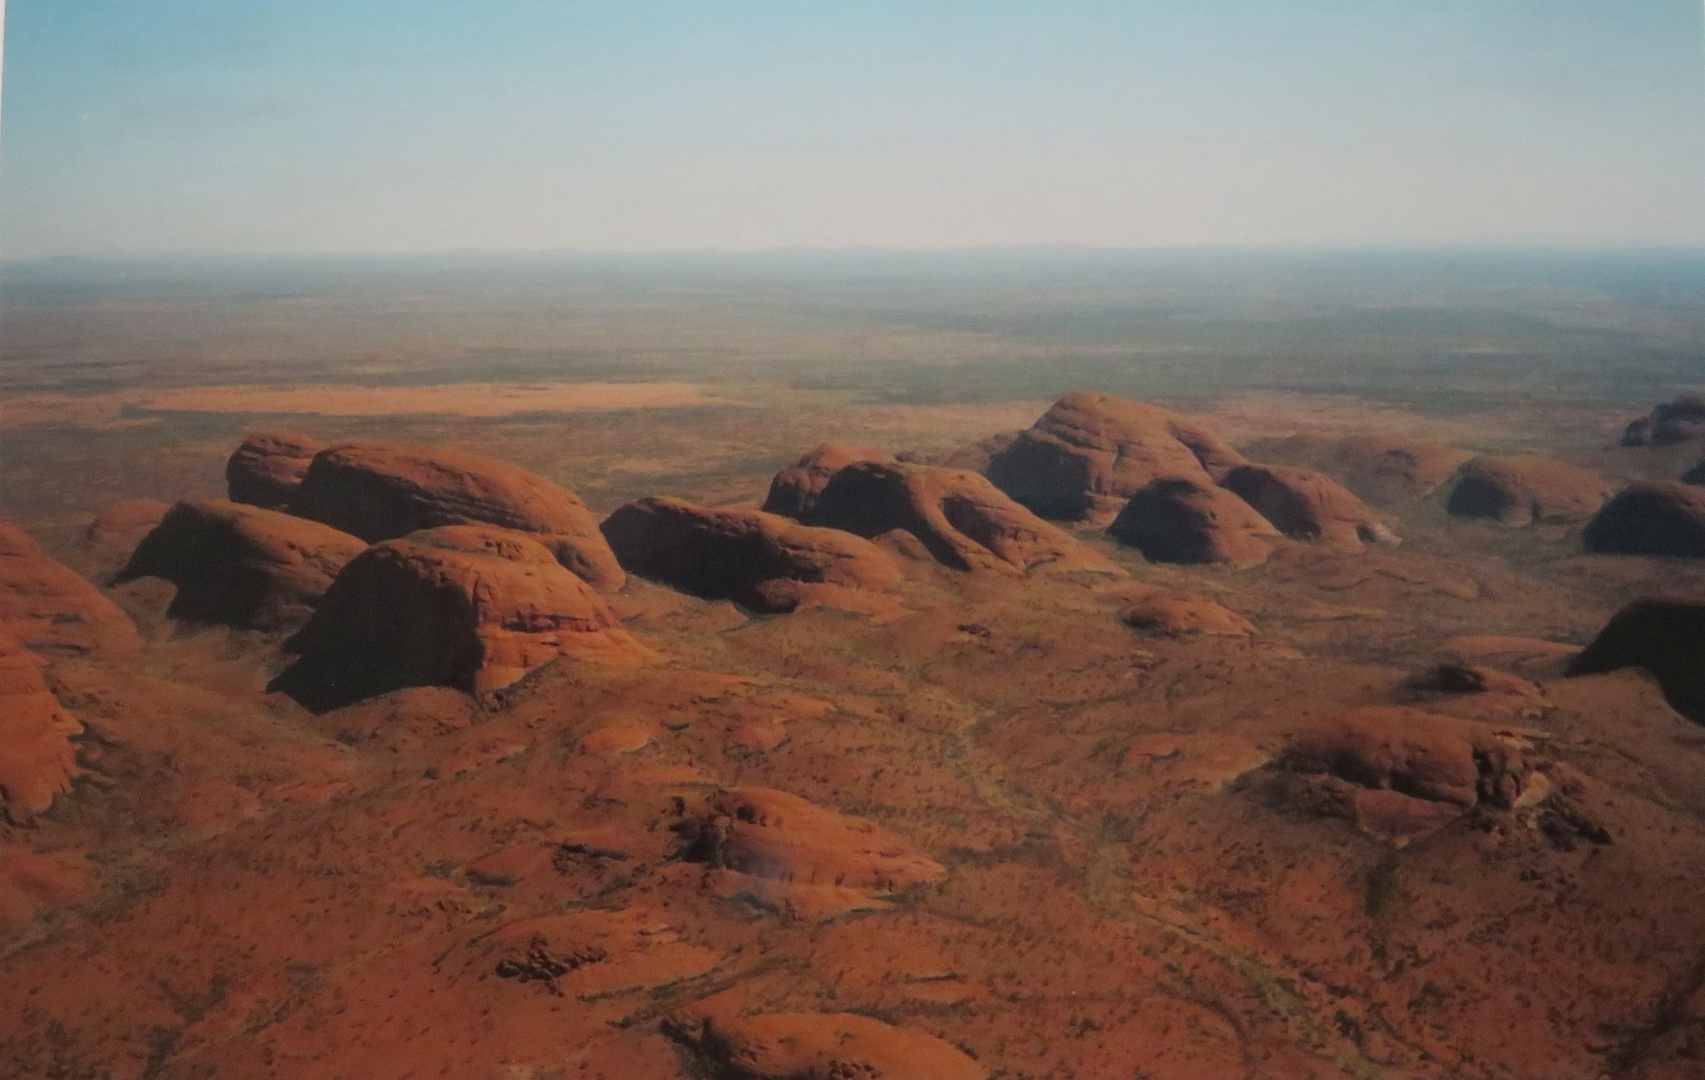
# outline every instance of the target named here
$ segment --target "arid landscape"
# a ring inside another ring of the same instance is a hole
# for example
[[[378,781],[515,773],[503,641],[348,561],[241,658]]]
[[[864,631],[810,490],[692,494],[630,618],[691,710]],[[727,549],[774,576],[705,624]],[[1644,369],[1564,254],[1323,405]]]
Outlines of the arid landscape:
[[[1678,255],[1040,253],[998,254],[8,264],[0,277],[0,1075],[85,1080],[488,1078],[495,1080],[1330,1080],[1696,1080],[1705,1067],[1705,388],[1705,261]]]

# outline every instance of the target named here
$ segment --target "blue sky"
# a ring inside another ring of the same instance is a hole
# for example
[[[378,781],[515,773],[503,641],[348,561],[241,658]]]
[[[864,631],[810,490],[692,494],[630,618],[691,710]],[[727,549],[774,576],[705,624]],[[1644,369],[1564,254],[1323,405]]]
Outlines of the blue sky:
[[[791,246],[927,248],[1049,243],[1125,246],[1476,242],[1705,243],[1705,9],[1698,0],[1271,0],[975,1],[480,0],[11,0],[7,7],[0,151],[0,253],[13,257],[104,252],[754,249]]]

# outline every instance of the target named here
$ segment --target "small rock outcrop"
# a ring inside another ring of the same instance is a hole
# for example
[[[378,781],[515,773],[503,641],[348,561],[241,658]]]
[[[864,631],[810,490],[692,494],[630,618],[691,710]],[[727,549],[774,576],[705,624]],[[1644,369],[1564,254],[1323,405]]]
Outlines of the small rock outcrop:
[[[1115,570],[1109,561],[1006,496],[984,477],[967,471],[899,463],[861,463],[841,469],[822,492],[806,523],[873,538],[897,529],[915,536],[938,562],[958,570],[991,570],[1012,574],[1046,570]]]
[[[1705,556],[1705,487],[1671,481],[1644,481],[1631,484],[1608,502],[1589,523],[1583,535],[1583,542],[1587,550],[1594,553],[1682,556]]]
[[[1678,600],[1646,599],[1629,604],[1613,616],[1588,647],[1572,660],[1566,673],[1573,677],[1633,667],[1644,668],[1655,676],[1667,700],[1676,711],[1698,723],[1705,724],[1705,602]]]
[[[840,469],[856,463],[893,461],[891,456],[870,448],[823,443],[808,452],[793,465],[781,471],[773,478],[762,509],[766,512],[803,520],[810,514],[821,492]]]
[[[725,894],[744,896],[761,904],[806,915],[820,915],[887,906],[887,898],[912,886],[937,882],[946,876],[946,870],[903,838],[868,821],[825,809],[797,796],[770,788],[746,787],[715,793],[700,810],[673,826],[681,839],[680,858],[710,866],[717,889]]]
[[[1220,484],[1243,500],[1284,535],[1301,540],[1317,540],[1344,550],[1358,550],[1366,543],[1397,543],[1397,538],[1362,501],[1337,482],[1319,472],[1295,467],[1250,464],[1236,467],[1226,474]]]
[[[47,686],[42,673],[43,659],[25,648],[15,636],[0,629],[0,813],[17,824],[48,808],[56,795],[68,790],[79,771],[70,738],[82,732],[82,726],[62,707]]]
[[[807,526],[777,514],[742,508],[711,509],[664,496],[643,499],[619,508],[600,526],[625,571],[710,599],[727,599],[760,611],[790,611],[812,597],[831,602],[838,593],[856,590],[883,592],[899,584],[901,574],[891,556],[870,541],[841,530]]]
[[[1592,471],[1554,459],[1532,455],[1475,458],[1465,468],[1447,503],[1448,512],[1457,516],[1495,519],[1508,526],[1585,521],[1595,515],[1614,492],[1602,477]]]
[[[1221,563],[1240,568],[1263,563],[1274,549],[1264,538],[1280,536],[1279,531],[1257,511],[1231,491],[1218,487],[1205,477],[1159,477],[1136,491],[1108,528],[1109,534],[1123,543],[1136,547],[1148,561],[1191,564]]]
[[[284,508],[292,501],[314,457],[324,448],[324,444],[306,435],[286,429],[250,433],[228,459],[226,473],[229,501],[272,509]]]
[[[1682,395],[1671,402],[1660,404],[1646,417],[1631,422],[1625,430],[1621,442],[1626,447],[1669,445],[1705,437],[1705,398],[1698,395]]]
[[[133,547],[144,537],[155,528],[171,509],[173,504],[151,499],[123,500],[109,507],[96,517],[85,530],[84,538],[90,545],[100,547]]]
[[[1388,706],[1353,709],[1296,735],[1279,759],[1283,768],[1319,779],[1323,804],[1344,814],[1368,832],[1386,839],[1404,841],[1432,831],[1481,803],[1503,808],[1528,804],[1542,794],[1544,778],[1531,775],[1523,763],[1524,739],[1488,725],[1407,707]]]
[[[521,984],[534,984],[555,996],[585,999],[671,985],[712,971],[722,959],[716,951],[689,943],[658,913],[629,909],[617,911],[587,910],[527,919],[512,923],[486,938],[476,964],[480,975],[489,974]]]
[[[1206,597],[1185,593],[1158,592],[1133,600],[1120,610],[1119,619],[1135,629],[1175,636],[1202,634],[1243,636],[1254,632],[1254,626],[1247,618]]]
[[[1342,438],[1331,454],[1329,467],[1359,494],[1383,505],[1421,499],[1442,485],[1474,456],[1471,452],[1446,443],[1373,435],[1358,435]]]
[[[257,506],[223,500],[194,500],[179,502],[136,548],[117,582],[155,576],[173,582],[178,591],[167,613],[175,618],[267,630],[306,620],[343,567],[368,547],[364,541],[324,524]]]
[[[1134,492],[1158,477],[1183,476],[1217,480],[1244,458],[1199,424],[1161,408],[1110,394],[1082,392],[1061,397],[1036,423],[991,457],[983,472],[1001,491],[1046,518],[1103,523],[1113,517]]]
[[[499,689],[559,655],[622,665],[641,663],[653,654],[623,629],[607,604],[584,580],[566,570],[532,535],[486,526],[446,526],[375,544],[347,564],[329,588],[309,622],[285,645],[301,659],[273,684],[312,708],[326,708],[402,687],[441,685],[472,692]]]
[[[747,1013],[725,993],[695,1004],[665,1020],[664,1030],[695,1052],[712,1075],[771,1080],[985,1080],[990,1071],[954,1045],[925,1032],[899,1027],[857,1013]]]
[[[625,575],[598,529],[597,519],[577,495],[518,466],[452,450],[381,442],[351,442],[320,451],[308,469],[291,504],[292,512],[324,523],[372,543],[446,525],[491,525],[528,534],[551,550],[561,564],[603,592],[621,587]]]
[[[135,627],[122,610],[88,581],[64,565],[46,556],[32,537],[9,523],[0,522],[0,630],[9,631],[31,650],[52,653],[129,652],[141,646]]]

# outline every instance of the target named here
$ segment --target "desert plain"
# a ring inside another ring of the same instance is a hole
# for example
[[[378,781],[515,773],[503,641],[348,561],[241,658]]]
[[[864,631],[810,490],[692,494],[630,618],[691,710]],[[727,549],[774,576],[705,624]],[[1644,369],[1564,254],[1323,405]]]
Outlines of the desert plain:
[[[1195,1078],[1692,1078],[1705,1065],[1705,485],[1705,264],[1682,256],[1062,253],[40,264],[0,270],[0,1074],[44,1078]]]

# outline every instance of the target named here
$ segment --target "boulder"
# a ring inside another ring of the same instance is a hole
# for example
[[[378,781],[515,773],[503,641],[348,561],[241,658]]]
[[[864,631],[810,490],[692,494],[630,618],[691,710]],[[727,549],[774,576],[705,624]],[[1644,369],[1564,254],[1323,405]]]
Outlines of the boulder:
[[[80,724],[62,708],[47,686],[42,673],[44,659],[29,650],[12,634],[0,629],[0,810],[13,823],[22,823],[49,807],[56,795],[68,790],[79,771],[70,738],[83,732]]]
[[[773,478],[762,509],[766,512],[803,520],[812,510],[818,497],[835,473],[849,465],[862,462],[884,462],[893,460],[891,456],[870,448],[822,443]]]
[[[711,1075],[767,1080],[981,1080],[990,1071],[955,1046],[926,1032],[900,1027],[857,1013],[747,1013],[726,992],[688,1007],[664,1021],[664,1030],[695,1052]]]
[[[1705,724],[1705,601],[1648,599],[1631,603],[1615,614],[1590,644],[1571,661],[1566,674],[1579,676],[1633,667],[1644,668],[1653,674],[1672,708],[1695,722]]]
[[[1705,399],[1698,395],[1681,395],[1673,401],[1657,405],[1649,416],[1633,421],[1627,426],[1621,441],[1624,447],[1660,446],[1698,439],[1705,435]]]
[[[228,459],[226,470],[229,501],[276,509],[284,508],[292,501],[313,459],[325,446],[308,435],[286,430],[271,430],[250,433]]]
[[[120,583],[151,575],[173,582],[178,591],[167,613],[175,618],[259,629],[275,629],[308,618],[340,570],[368,546],[362,540],[317,522],[247,504],[223,500],[180,501],[140,543],[117,579]]]
[[[1339,549],[1359,550],[1364,543],[1397,543],[1397,538],[1359,498],[1322,473],[1296,467],[1255,465],[1238,465],[1225,475],[1220,485],[1244,500],[1284,535],[1301,540],[1319,540]]]
[[[728,599],[759,611],[790,611],[813,595],[826,600],[845,590],[889,591],[900,582],[900,571],[891,556],[870,541],[841,530],[807,526],[777,514],[745,508],[712,509],[665,497],[652,497],[620,507],[600,528],[625,571],[710,599]]]
[[[912,534],[939,563],[960,570],[990,570],[1014,575],[1041,570],[1115,570],[1109,561],[1006,496],[984,477],[966,471],[910,464],[869,462],[840,469],[820,495],[806,523],[874,538],[895,529]]]
[[[1418,500],[1436,490],[1474,456],[1472,452],[1444,443],[1376,435],[1356,435],[1342,439],[1332,451],[1328,467],[1361,496],[1385,504]]]
[[[1447,503],[1448,512],[1456,516],[1490,518],[1512,527],[1546,523],[1570,523],[1590,519],[1614,493],[1609,484],[1595,472],[1553,459],[1532,455],[1475,458],[1465,468]]]
[[[910,887],[940,881],[947,871],[903,838],[868,821],[835,812],[788,793],[763,787],[746,787],[716,793],[700,808],[673,827],[681,839],[680,858],[711,867],[715,886],[725,894],[742,896],[767,906],[813,916],[886,906],[887,898]]]
[[[560,565],[549,550],[528,534],[485,526],[446,526],[375,544],[345,565],[308,622],[285,646],[300,658],[273,686],[318,710],[402,687],[441,685],[475,693],[500,688],[556,657],[565,655],[625,667],[643,662],[653,654],[622,629],[605,601],[584,581]]]
[[[1217,480],[1244,459],[1201,425],[1161,408],[1108,394],[1081,392],[1062,397],[1035,424],[990,458],[984,472],[997,487],[1036,513],[1053,519],[1104,522],[1111,519],[1134,492],[1158,477],[1183,476]]]
[[[1194,634],[1245,635],[1254,632],[1254,626],[1248,619],[1208,598],[1191,594],[1161,591],[1133,600],[1119,611],[1119,618],[1132,628],[1175,636],[1185,636]]]
[[[1385,839],[1407,840],[1434,830],[1481,803],[1504,808],[1529,803],[1544,783],[1533,779],[1523,761],[1524,740],[1489,725],[1406,707],[1387,706],[1355,708],[1297,734],[1280,757],[1281,766],[1297,773],[1323,778],[1326,793],[1362,828]]]
[[[619,590],[625,576],[598,528],[597,519],[576,494],[516,466],[452,450],[379,442],[354,442],[328,448],[315,456],[292,502],[292,511],[373,543],[444,525],[491,525],[528,534],[551,550],[560,563],[602,591]]]
[[[1705,556],[1705,487],[1672,481],[1641,481],[1630,485],[1605,504],[1588,525],[1582,536],[1587,551],[1598,553],[1682,556]]]
[[[1278,530],[1246,502],[1227,489],[1216,486],[1207,477],[1159,477],[1136,491],[1107,530],[1118,541],[1138,548],[1148,561],[1178,563],[1222,563],[1241,568],[1265,562],[1273,547],[1263,538],[1279,536]]]
[[[0,630],[9,631],[31,650],[50,653],[131,652],[141,645],[136,629],[124,612],[86,579],[46,555],[30,536],[9,523],[0,522]]]

